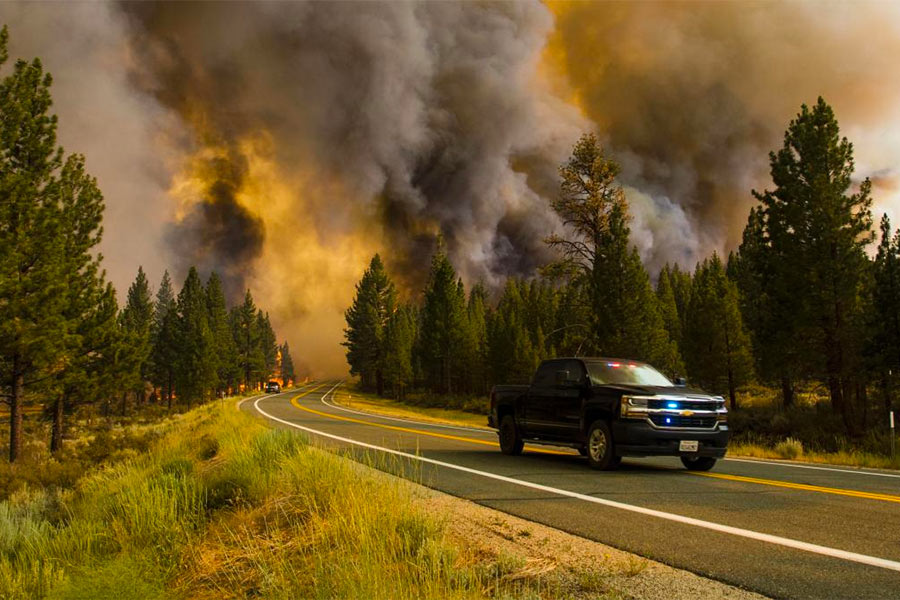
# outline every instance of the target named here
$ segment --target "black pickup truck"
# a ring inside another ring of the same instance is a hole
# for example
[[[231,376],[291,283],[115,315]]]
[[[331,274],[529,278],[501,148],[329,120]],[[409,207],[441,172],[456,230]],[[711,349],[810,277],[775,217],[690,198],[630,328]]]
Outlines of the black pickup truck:
[[[575,447],[586,456],[591,467],[604,470],[615,468],[623,456],[679,456],[687,469],[708,471],[725,453],[730,433],[724,399],[685,387],[683,379],[675,384],[648,364],[630,360],[602,358],[560,358],[543,361],[538,368],[531,385],[501,385],[493,387],[488,425],[498,430],[501,450],[504,454],[521,454],[525,442]]]

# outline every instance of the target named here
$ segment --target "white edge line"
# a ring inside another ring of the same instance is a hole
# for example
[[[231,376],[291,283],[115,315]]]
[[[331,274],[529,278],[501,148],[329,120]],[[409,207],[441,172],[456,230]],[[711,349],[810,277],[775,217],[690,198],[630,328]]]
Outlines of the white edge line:
[[[894,478],[900,478],[900,474],[875,472],[871,471],[851,469],[846,469],[831,467],[810,465],[770,461],[759,459],[732,457],[727,457],[723,460],[729,461],[770,465],[789,468],[795,468],[817,470],[863,475],[876,476]]]
[[[475,432],[496,435],[496,431],[492,429],[471,427],[449,425],[424,421],[408,418],[389,417],[376,413],[351,409],[337,404],[336,401],[328,402],[323,397],[321,400],[324,405],[347,412],[365,416],[376,417],[376,418],[412,424]]]
[[[258,407],[262,397],[254,401],[254,408],[269,419],[319,436],[385,453],[488,478],[524,487],[584,501],[724,533],[844,560],[900,572],[900,562],[856,553],[740,528],[619,502],[504,476],[383,447],[331,434],[297,424],[274,416]],[[323,394],[324,398],[342,383],[338,383]]]

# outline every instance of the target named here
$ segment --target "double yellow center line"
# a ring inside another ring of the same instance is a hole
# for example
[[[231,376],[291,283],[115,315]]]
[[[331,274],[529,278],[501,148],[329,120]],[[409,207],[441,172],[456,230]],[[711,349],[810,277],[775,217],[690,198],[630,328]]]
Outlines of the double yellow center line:
[[[791,489],[897,503],[900,503],[900,496],[886,494],[781,481],[736,475],[706,472],[684,471],[688,474],[717,479]],[[327,413],[301,405],[299,399],[327,385],[323,383],[291,398],[291,404],[296,408],[303,411],[331,419],[376,427],[389,430],[494,447],[498,446],[497,442],[467,437],[439,433],[412,428],[390,425]],[[530,451],[547,454],[562,455],[572,455],[569,453],[540,448],[529,447]]]
[[[900,496],[854,490],[827,487],[751,477],[718,473],[686,471],[690,474],[718,479],[793,489],[831,494],[889,502],[900,503]]]

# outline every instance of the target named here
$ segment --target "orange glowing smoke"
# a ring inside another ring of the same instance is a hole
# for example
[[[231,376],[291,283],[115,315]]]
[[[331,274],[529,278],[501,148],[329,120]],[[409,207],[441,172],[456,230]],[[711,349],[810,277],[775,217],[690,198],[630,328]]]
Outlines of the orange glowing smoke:
[[[263,131],[253,137],[241,139],[236,148],[213,145],[204,146],[183,160],[184,168],[173,180],[170,193],[177,202],[176,221],[184,219],[193,205],[202,202],[216,174],[209,166],[215,159],[226,160],[235,150],[246,163],[247,169],[235,194],[237,202],[262,221],[265,231],[263,249],[245,279],[260,307],[269,312],[277,334],[290,343],[298,369],[310,364],[314,376],[344,374],[347,369],[341,342],[344,323],[343,313],[353,295],[355,284],[368,261],[378,248],[378,228],[367,227],[363,216],[349,212],[355,203],[347,201],[339,183],[323,184],[299,167],[289,173],[274,161],[272,138]],[[331,214],[327,225],[320,222],[326,205]]]

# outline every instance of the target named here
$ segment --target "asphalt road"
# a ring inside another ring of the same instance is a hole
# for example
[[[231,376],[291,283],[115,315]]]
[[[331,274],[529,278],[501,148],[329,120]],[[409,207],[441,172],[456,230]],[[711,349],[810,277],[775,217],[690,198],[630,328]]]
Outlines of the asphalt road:
[[[272,425],[302,432],[324,447],[341,449],[356,457],[440,491],[776,598],[857,598],[900,599],[900,474],[826,466],[804,466],[735,459],[721,460],[710,474],[688,473],[677,458],[625,459],[617,471],[599,473],[588,468],[585,459],[564,448],[528,447],[521,457],[502,456],[493,432],[436,425],[364,414],[333,405],[328,395],[335,381],[242,402],[240,409],[265,417]]]

